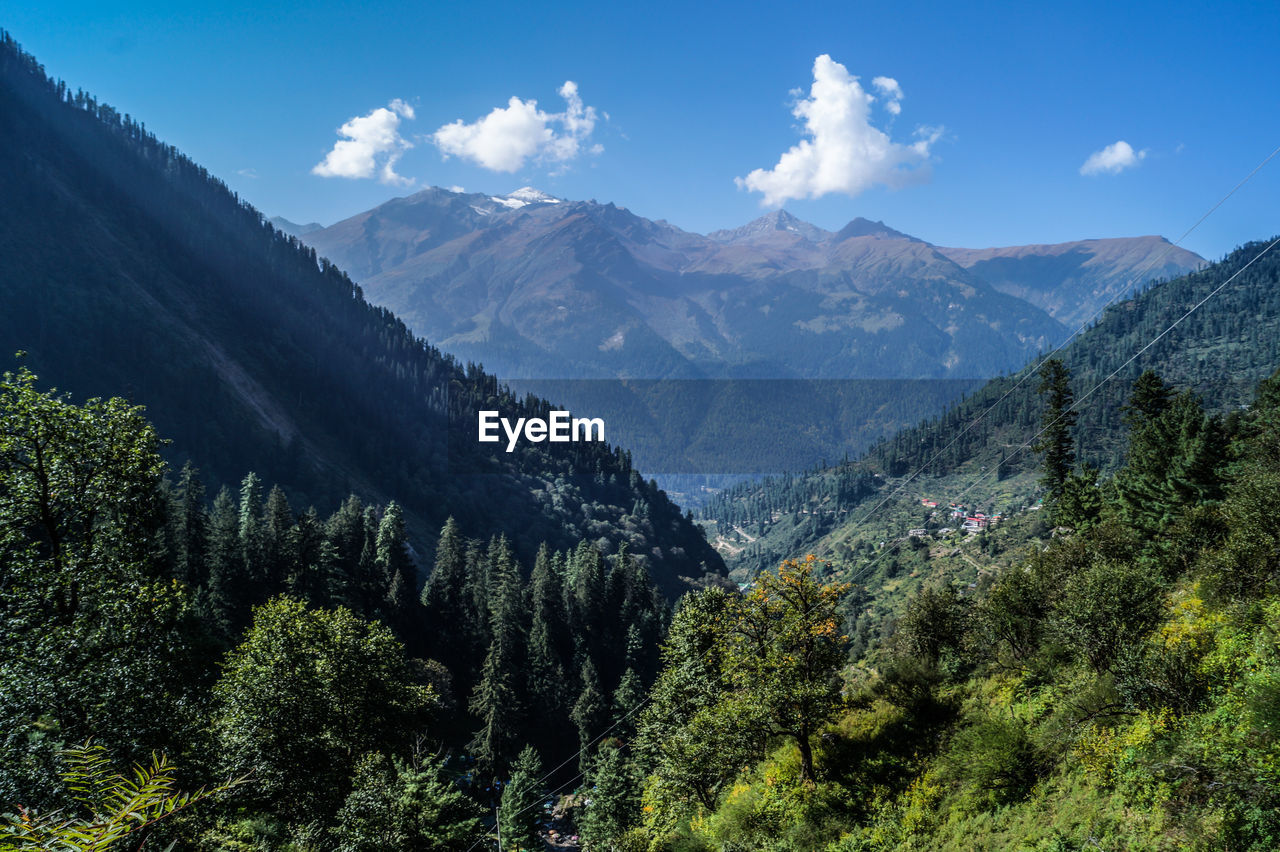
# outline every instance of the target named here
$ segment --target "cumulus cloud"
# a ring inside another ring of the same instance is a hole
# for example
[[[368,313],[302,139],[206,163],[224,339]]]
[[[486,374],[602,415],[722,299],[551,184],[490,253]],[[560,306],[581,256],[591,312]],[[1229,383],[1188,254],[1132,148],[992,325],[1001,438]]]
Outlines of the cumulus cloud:
[[[836,191],[854,196],[877,184],[895,188],[927,179],[931,147],[941,136],[942,128],[921,127],[916,131],[914,143],[897,143],[871,122],[871,106],[876,100],[842,64],[825,54],[817,57],[813,67],[814,80],[807,99],[798,100],[791,112],[803,122],[805,138],[785,152],[772,169],[756,169],[743,178],[734,179],[740,187],[762,193],[764,206],[777,206],[789,199],[816,198]],[[886,77],[873,78],[872,87],[884,97],[886,110],[892,115],[898,115],[903,92],[896,80]]]
[[[1079,170],[1080,174],[1086,176],[1104,174],[1116,174],[1126,169],[1137,166],[1147,155],[1147,148],[1136,152],[1130,144],[1122,139],[1090,155]]]
[[[563,112],[549,113],[539,109],[537,101],[511,97],[506,107],[496,107],[487,115],[469,124],[460,119],[439,128],[430,138],[445,156],[459,156],[492,171],[512,173],[520,169],[528,162],[567,164],[585,151],[592,154],[599,154],[604,149],[598,144],[586,147],[586,142],[594,130],[597,120],[597,110],[584,104],[575,82],[567,81],[557,91],[567,104]]]
[[[396,98],[386,107],[377,108],[366,115],[354,117],[342,125],[337,132],[342,137],[320,163],[313,167],[312,173],[324,177],[341,177],[355,179],[376,177],[383,183],[395,185],[409,185],[414,181],[396,173],[395,166],[405,150],[413,146],[399,134],[401,119],[414,119],[414,110],[410,105]]]

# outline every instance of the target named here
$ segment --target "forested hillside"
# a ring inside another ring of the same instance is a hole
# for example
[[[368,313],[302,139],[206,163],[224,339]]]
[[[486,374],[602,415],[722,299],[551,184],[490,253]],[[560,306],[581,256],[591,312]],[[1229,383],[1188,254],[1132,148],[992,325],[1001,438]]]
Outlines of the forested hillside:
[[[9,370],[15,350],[42,380],[80,398],[119,395],[147,406],[174,466],[191,459],[214,487],[237,484],[248,469],[283,488],[295,505],[332,512],[351,491],[377,503],[398,502],[414,540],[425,554],[448,515],[476,535],[506,534],[520,557],[530,561],[543,540],[564,549],[588,538],[610,553],[627,543],[671,595],[685,586],[679,578],[720,571],[719,558],[663,494],[634,471],[625,452],[600,444],[544,445],[495,460],[469,457],[468,442],[447,441],[446,422],[471,423],[479,406],[526,413],[546,409],[544,402],[507,396],[490,375],[457,362],[417,337],[388,310],[372,307],[345,274],[273,226],[205,170],[150,134],[139,122],[49,77],[5,34],[0,45],[0,140],[7,154],[0,166],[0,301],[0,348]]]
[[[1037,460],[1029,445],[1039,428],[1040,402],[1036,360],[1016,374],[991,381],[939,417],[880,442],[857,461],[796,476],[737,486],[711,501],[703,511],[736,568],[749,575],[791,555],[812,551],[835,558],[838,564],[857,561],[846,548],[903,536],[909,528],[922,526],[935,510],[921,507],[921,500],[938,501],[944,513],[955,500],[989,513],[1014,511],[1034,504],[1039,495],[1034,474]],[[1257,383],[1280,363],[1280,257],[1269,253],[1241,272],[1266,243],[1251,243],[1198,272],[1149,287],[1143,293],[1109,308],[1097,323],[1056,354],[1071,373],[1071,386],[1078,397],[1098,386],[1080,409],[1075,438],[1081,457],[1105,472],[1116,469],[1125,447],[1121,407],[1131,384],[1144,370],[1155,370],[1172,384],[1199,394],[1208,410],[1223,413],[1247,404]],[[1239,271],[1229,285],[1162,337],[1157,336]],[[881,507],[879,502],[897,491],[896,497]]]
[[[415,849],[452,849],[482,832],[479,814],[531,745],[544,757],[556,782],[572,775],[600,735],[636,710],[658,669],[657,647],[669,619],[669,605],[644,565],[624,547],[608,558],[588,539],[563,552],[545,544],[523,566],[504,535],[478,539],[450,518],[441,533],[431,578],[419,594],[401,507],[365,505],[353,494],[329,518],[293,508],[282,490],[249,473],[235,495],[223,487],[211,501],[197,471],[187,465],[172,482],[159,453],[160,440],[139,409],[118,398],[75,405],[42,390],[26,370],[0,379],[0,802],[50,816],[90,789],[86,808],[157,806],[156,819],[169,816],[154,787],[121,792],[126,781],[107,770],[164,750],[192,785],[220,778],[248,778],[227,808],[208,807],[200,819],[164,826],[187,848],[330,848],[328,838],[363,849],[379,848],[386,831],[402,832]],[[0,821],[0,849],[118,848],[55,845],[28,822]],[[378,821],[378,785],[413,787],[414,807],[390,828]],[[151,828],[151,819],[120,818],[133,831]]]
[[[951,574],[945,564],[950,552],[921,541],[911,564],[922,580],[876,642],[845,645],[839,599],[854,616],[866,601],[814,559],[785,563],[742,597],[711,590],[687,596],[673,619],[660,674],[630,750],[633,778],[609,837],[621,849],[869,852],[873,850],[1271,850],[1280,843],[1278,671],[1280,667],[1280,579],[1275,558],[1280,532],[1272,506],[1280,487],[1280,373],[1263,382],[1248,412],[1226,419],[1204,413],[1194,395],[1146,372],[1127,389],[1122,438],[1129,449],[1115,474],[1098,481],[1070,456],[1070,425],[1057,417],[1067,395],[1057,362],[1047,372],[1043,422],[1064,425],[1041,449],[1048,524],[1003,538],[1020,551],[1010,559],[970,550],[979,570]],[[601,774],[591,809],[604,805]]]

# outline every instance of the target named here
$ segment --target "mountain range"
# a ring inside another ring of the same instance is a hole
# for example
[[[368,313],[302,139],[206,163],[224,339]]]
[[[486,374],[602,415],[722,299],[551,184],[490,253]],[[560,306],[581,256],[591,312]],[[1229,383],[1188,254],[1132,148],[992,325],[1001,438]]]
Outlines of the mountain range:
[[[319,229],[295,234],[351,275],[373,302],[390,308],[413,329],[461,358],[479,361],[504,378],[976,378],[1017,369],[1034,353],[1059,342],[1080,321],[1149,279],[1177,275],[1202,266],[1203,259],[1158,237],[1094,240],[1053,245],[973,250],[940,247],[860,217],[833,233],[778,210],[736,229],[698,235],[610,204],[562,200],[527,187],[503,197],[430,188]]]

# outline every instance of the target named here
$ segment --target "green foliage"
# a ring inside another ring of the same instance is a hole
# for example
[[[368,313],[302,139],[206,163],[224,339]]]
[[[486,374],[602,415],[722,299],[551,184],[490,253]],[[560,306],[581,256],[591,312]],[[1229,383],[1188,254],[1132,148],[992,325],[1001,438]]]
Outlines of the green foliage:
[[[758,754],[757,738],[721,709],[718,702],[733,689],[726,668],[728,633],[733,615],[733,600],[723,589],[713,588],[690,594],[681,600],[662,651],[664,668],[649,694],[650,703],[639,716],[636,750],[651,773],[646,794],[649,808],[647,822],[666,821],[673,812],[694,805],[712,809],[724,785]]]
[[[648,774],[641,809],[645,833],[659,841],[680,837],[681,824],[717,808],[748,763],[763,757],[767,742],[781,740],[794,748],[794,783],[812,789],[815,783],[814,740],[841,701],[838,671],[845,658],[845,637],[840,634],[839,597],[847,588],[820,580],[821,563],[811,558],[783,563],[776,574],[761,575],[746,596],[732,596],[713,588],[686,599],[677,613],[663,651],[664,667],[639,724],[637,751]]]
[[[1057,636],[1066,646],[1075,650],[1099,673],[1111,671],[1116,661],[1146,635],[1163,613],[1162,584],[1145,565],[1101,558],[1090,563],[1083,571],[1069,578],[1054,612],[1053,625]]]
[[[811,740],[840,702],[839,667],[844,663],[846,637],[840,634],[839,599],[848,586],[822,582],[817,573],[821,564],[811,555],[802,560],[789,560],[780,565],[776,575],[763,574],[739,605],[733,629],[728,662],[734,681],[763,721],[768,734],[781,734],[794,740],[801,757],[801,780],[808,782],[815,780]]]
[[[407,763],[390,760],[381,753],[370,753],[361,758],[356,767],[350,793],[336,817],[338,848],[342,852],[449,852],[465,847],[481,832],[480,807],[446,778],[443,761],[429,758]]]
[[[549,796],[542,778],[543,770],[541,761],[534,748],[526,746],[513,763],[509,780],[503,789],[497,820],[502,840],[502,849],[514,852],[530,852],[543,848],[539,834],[543,817],[543,807]]]
[[[1045,489],[1050,503],[1055,504],[1061,498],[1075,465],[1074,437],[1071,432],[1077,417],[1074,407],[1074,395],[1069,385],[1070,373],[1061,359],[1051,359],[1044,362],[1039,371],[1040,381],[1038,391],[1046,400],[1042,418],[1042,430],[1032,449],[1044,455],[1041,483]]]
[[[968,797],[979,805],[992,807],[1017,801],[1028,794],[1046,763],[1025,724],[1015,718],[983,717],[962,727],[942,759],[944,777],[962,784]]]
[[[922,660],[931,665],[937,665],[944,651],[955,651],[962,646],[969,619],[965,600],[959,597],[953,588],[925,587],[909,601],[905,612],[898,624],[898,647],[904,653]]]
[[[91,400],[76,406],[54,393],[37,391],[34,375],[23,369],[0,378],[0,622],[5,652],[0,657],[0,801],[23,801],[36,806],[54,805],[59,787],[55,770],[57,753],[68,743],[94,737],[118,759],[140,759],[150,748],[174,748],[170,734],[190,723],[190,639],[185,590],[165,578],[156,545],[164,524],[163,467],[155,434],[138,409],[119,399]]]
[[[517,568],[505,538],[499,538],[491,542],[488,558],[489,608],[489,632],[492,637],[482,670],[481,679],[471,698],[470,709],[480,722],[480,727],[470,745],[478,763],[478,771],[498,775],[504,774],[518,747],[527,710],[522,700],[524,694],[522,669],[527,653],[527,629],[523,590]]]
[[[89,744],[65,752],[67,768],[62,775],[79,815],[62,813],[38,814],[24,808],[18,814],[0,817],[0,849],[16,852],[106,852],[118,848],[125,839],[143,837],[158,823],[241,783],[244,779],[189,793],[177,791],[177,771],[163,754],[154,754],[148,766],[135,765],[129,774],[113,772],[105,747]]]
[[[1155,534],[1173,522],[1184,508],[1221,498],[1220,468],[1223,464],[1224,435],[1219,420],[1205,416],[1199,399],[1188,392],[1170,398],[1166,387],[1161,395],[1150,387],[1143,387],[1141,378],[1134,392],[1134,398],[1153,397],[1133,403],[1129,411],[1130,444],[1125,467],[1116,476],[1115,485],[1119,499],[1120,514],[1128,524],[1148,535]]]
[[[616,743],[609,743],[600,749],[587,776],[587,789],[588,803],[583,814],[578,821],[581,836],[589,848],[615,852],[629,830],[640,821],[640,778],[624,748]]]
[[[255,609],[254,622],[243,643],[230,654],[214,691],[217,706],[213,721],[221,763],[233,773],[251,773],[263,801],[303,821],[329,818],[342,801],[358,760],[367,752],[403,748],[425,722],[433,704],[429,690],[414,683],[402,646],[385,627],[360,620],[346,610],[310,610],[301,602],[279,597]]]

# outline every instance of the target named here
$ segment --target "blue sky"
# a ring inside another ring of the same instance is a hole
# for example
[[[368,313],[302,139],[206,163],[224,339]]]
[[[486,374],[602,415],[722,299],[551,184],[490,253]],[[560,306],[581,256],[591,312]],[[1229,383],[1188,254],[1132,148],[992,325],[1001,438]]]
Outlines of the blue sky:
[[[1280,60],[1274,52],[1280,4],[894,4],[488,3],[223,3],[216,12],[178,3],[46,3],[4,11],[2,25],[52,73],[133,115],[213,171],[267,214],[328,224],[418,188],[437,184],[500,194],[528,184],[566,198],[608,201],[698,232],[739,225],[763,213],[765,199],[823,227],[836,228],[857,215],[879,220],[938,244],[976,247],[1154,233],[1177,237],[1280,143]],[[1279,156],[1183,244],[1213,258],[1246,240],[1280,233]],[[357,139],[331,157],[340,126],[356,118]],[[1097,153],[1103,164],[1090,175],[1080,170]],[[566,80],[576,85],[576,97],[564,98]]]

